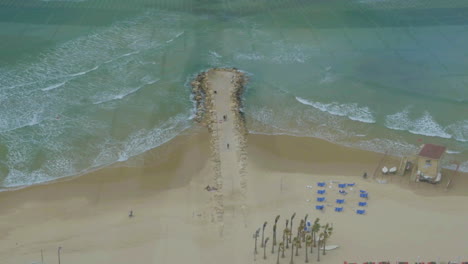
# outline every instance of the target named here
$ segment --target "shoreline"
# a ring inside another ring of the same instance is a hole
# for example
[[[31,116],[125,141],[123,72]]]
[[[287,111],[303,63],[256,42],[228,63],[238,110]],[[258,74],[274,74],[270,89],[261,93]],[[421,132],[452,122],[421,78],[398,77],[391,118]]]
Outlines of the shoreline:
[[[199,125],[195,123],[195,124],[168,141],[161,144],[161,145],[132,157],[125,161],[118,161],[114,163],[94,168],[82,173],[62,177],[48,181],[27,185],[23,185],[15,187],[0,187],[0,194],[4,192],[12,192],[19,191],[23,189],[38,186],[44,186],[72,180],[91,174],[97,173],[101,170],[116,168],[120,168],[128,166],[134,161],[156,152],[162,152],[160,151],[169,152],[173,150],[166,150],[172,148],[172,146],[168,146],[174,144],[179,145],[182,138],[189,138],[196,134],[205,134],[203,124]],[[322,142],[325,144],[330,144],[344,149],[367,153],[371,156],[376,155],[383,155],[385,152],[378,152],[354,147],[340,144],[335,142],[320,138],[307,136],[303,136],[284,134],[248,133],[248,137],[256,136],[254,137],[281,137],[293,139],[301,139],[313,142]],[[392,160],[396,165],[402,157],[393,155],[387,155],[388,159]],[[459,171],[459,175],[457,178],[468,178],[468,172]],[[455,170],[448,168],[442,168],[442,171],[448,173],[453,174]],[[324,173],[324,171],[320,171],[319,173]]]

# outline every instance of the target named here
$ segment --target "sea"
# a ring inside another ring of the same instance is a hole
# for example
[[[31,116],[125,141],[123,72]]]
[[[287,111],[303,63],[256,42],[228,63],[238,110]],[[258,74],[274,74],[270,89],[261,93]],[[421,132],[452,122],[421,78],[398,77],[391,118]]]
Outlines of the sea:
[[[252,134],[283,135],[319,138],[351,147],[403,156],[414,154],[424,142],[448,146],[444,167],[453,169],[457,161],[462,171],[468,171],[468,1],[464,0],[131,0],[0,0],[0,189],[4,190],[41,183],[80,174],[124,161],[164,144],[194,126],[194,106],[189,85],[190,80],[200,72],[212,67],[235,67],[247,73],[249,81],[243,100],[248,129]]]

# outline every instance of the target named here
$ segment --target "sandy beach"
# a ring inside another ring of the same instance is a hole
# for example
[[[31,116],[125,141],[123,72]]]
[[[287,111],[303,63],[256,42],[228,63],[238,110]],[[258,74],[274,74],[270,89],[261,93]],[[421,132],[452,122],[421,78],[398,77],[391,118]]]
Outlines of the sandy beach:
[[[468,259],[466,236],[464,232],[468,227],[468,175],[459,174],[447,190],[443,184],[411,183],[407,176],[377,176],[387,183],[381,184],[371,177],[362,179],[363,172],[373,173],[383,154],[348,148],[317,139],[286,136],[248,135],[245,140],[248,163],[242,163],[242,141],[232,141],[235,122],[226,122],[220,129],[225,131],[217,141],[221,161],[220,174],[213,165],[217,158],[213,154],[213,138],[206,128],[198,125],[162,146],[122,163],[81,176],[19,190],[0,193],[0,263],[16,264],[40,263],[42,250],[45,263],[57,263],[57,248],[61,246],[61,263],[73,264],[88,263],[276,263],[276,255],[268,253],[265,261],[260,253],[254,262],[252,234],[267,220],[266,236],[271,237],[271,223],[276,215],[280,215],[280,228],[295,211],[299,219],[308,214],[310,219],[320,218],[322,223],[333,223],[334,232],[328,243],[341,246],[321,257],[321,263],[336,263],[391,260],[420,261]],[[343,213],[333,212],[334,200],[339,198],[337,183],[355,183],[354,188],[348,188]],[[326,208],[323,212],[315,210],[316,185],[319,181],[327,182]],[[366,215],[356,215],[359,189],[368,191],[369,197]],[[223,201],[218,203],[219,193],[205,190],[206,185],[218,185]],[[304,253],[301,249],[295,263],[304,263]],[[223,212],[222,219],[213,211],[221,205]],[[217,175],[222,175],[222,186],[215,182]],[[226,102],[218,111],[231,109]],[[386,163],[398,163],[398,159],[390,159]],[[289,258],[284,258],[279,263],[289,263]],[[316,253],[310,256],[312,262],[316,261]],[[127,217],[131,209],[135,217]],[[241,176],[245,164],[245,178]],[[229,97],[221,92],[223,100]]]

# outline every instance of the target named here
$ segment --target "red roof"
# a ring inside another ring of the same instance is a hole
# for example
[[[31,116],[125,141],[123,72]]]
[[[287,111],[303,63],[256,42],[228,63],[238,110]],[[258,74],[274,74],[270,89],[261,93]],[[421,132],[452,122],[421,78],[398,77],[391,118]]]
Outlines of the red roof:
[[[433,159],[438,159],[445,153],[446,147],[438,145],[430,144],[425,144],[421,150],[419,154],[419,156],[421,156]]]

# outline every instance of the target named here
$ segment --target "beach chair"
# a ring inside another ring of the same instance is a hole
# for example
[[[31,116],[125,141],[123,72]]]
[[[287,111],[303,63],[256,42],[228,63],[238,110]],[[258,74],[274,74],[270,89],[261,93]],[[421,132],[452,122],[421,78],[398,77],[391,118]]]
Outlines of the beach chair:
[[[348,193],[344,190],[339,190],[339,193],[343,195],[346,195]]]
[[[341,204],[342,204],[346,201],[343,199],[338,199],[337,198],[336,203]]]
[[[360,193],[366,193],[368,192],[364,190],[360,190]]]
[[[347,186],[350,187],[354,187],[355,185],[355,183],[348,183]]]
[[[342,212],[343,211],[343,207],[335,207],[335,212]]]
[[[408,262],[404,262],[400,261],[396,264],[410,264]]]
[[[388,261],[383,261],[379,262],[379,264],[390,264],[390,262]]]
[[[319,190],[318,189],[317,194],[321,194],[322,195],[326,193],[326,190]]]
[[[325,197],[317,197],[317,202],[325,202]]]
[[[375,262],[365,262],[362,264],[375,264]]]
[[[324,182],[318,182],[317,185],[319,187],[325,187],[326,183]]]
[[[316,208],[318,210],[323,210],[324,209],[324,205],[316,205],[315,209]]]
[[[367,202],[359,202],[358,205],[362,207],[367,206]]]
[[[360,197],[363,198],[368,198],[368,193],[360,193]]]
[[[366,212],[366,210],[356,210],[356,213],[359,214],[364,215]]]
[[[338,184],[338,187],[341,188],[346,188],[346,184]]]

